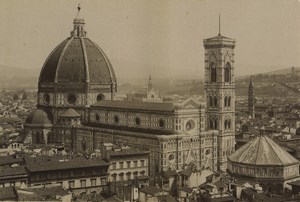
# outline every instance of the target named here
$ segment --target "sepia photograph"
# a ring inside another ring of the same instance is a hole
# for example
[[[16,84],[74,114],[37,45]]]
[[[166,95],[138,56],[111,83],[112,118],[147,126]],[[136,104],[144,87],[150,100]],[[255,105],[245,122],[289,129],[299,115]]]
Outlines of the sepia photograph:
[[[300,200],[300,0],[66,0],[0,0],[0,201],[127,202],[296,202]]]

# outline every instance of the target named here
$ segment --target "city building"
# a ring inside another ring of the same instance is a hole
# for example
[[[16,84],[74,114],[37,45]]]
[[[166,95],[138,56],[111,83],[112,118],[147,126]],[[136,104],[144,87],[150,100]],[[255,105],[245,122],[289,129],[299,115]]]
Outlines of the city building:
[[[37,108],[27,119],[25,129],[27,135],[31,136],[33,144],[38,142],[46,144],[51,143],[63,144],[73,152],[86,153],[93,153],[95,149],[100,149],[103,143],[110,143],[150,150],[149,165],[149,177],[156,176],[159,172],[169,170],[183,170],[193,163],[198,173],[204,169],[225,171],[227,158],[234,150],[235,140],[235,115],[234,54],[235,40],[220,35],[204,40],[205,54],[206,90],[207,108],[192,98],[186,100],[181,103],[134,102],[114,100],[117,89],[117,81],[111,64],[101,48],[87,38],[84,28],[85,22],[79,15],[80,7],[78,7],[78,13],[73,23],[74,28],[70,36],[56,47],[46,60],[39,76]]]
[[[136,200],[138,196],[137,190],[141,188],[149,186],[149,151],[139,150],[127,147],[119,147],[110,143],[104,143],[102,149],[101,154],[104,159],[109,162],[108,177],[108,183],[110,194],[116,194],[119,199],[125,199],[131,201]]]
[[[149,185],[149,160],[148,162],[149,156],[150,151],[145,151],[129,148],[113,148],[113,144],[109,143],[105,143],[104,146],[103,152],[101,152],[103,157],[110,163],[109,170],[108,182],[128,181],[136,179],[146,180],[144,185],[142,183],[140,188]]]
[[[140,190],[139,193],[139,201],[143,201],[147,202],[154,201],[162,201],[158,199],[162,196],[166,196],[165,197],[170,194],[167,192],[159,188],[151,186],[147,187],[145,187]],[[172,197],[169,198],[171,199],[167,201],[175,201],[177,200],[172,199]],[[164,200],[166,201],[168,200]]]
[[[246,144],[241,147],[228,157],[228,170],[231,175],[237,179],[243,180],[249,182],[254,182],[259,183],[263,187],[264,191],[277,192],[282,192],[288,183],[299,179],[299,161],[292,156],[266,135],[260,135]]]
[[[85,157],[67,156],[41,156],[33,157],[26,155],[22,158],[16,158],[0,157],[0,161],[2,160],[6,161],[0,167],[0,187],[14,187],[23,189],[26,188],[33,188],[44,187],[49,188],[58,186],[71,191],[76,195],[80,195],[82,193],[90,193],[92,192],[99,193],[104,190],[108,190],[107,181],[107,176],[109,163],[99,158],[89,159]]]
[[[148,84],[146,97],[144,98],[143,99],[144,102],[163,102],[163,98],[159,95],[159,92],[154,90],[152,85],[152,81],[151,76],[150,74]]]

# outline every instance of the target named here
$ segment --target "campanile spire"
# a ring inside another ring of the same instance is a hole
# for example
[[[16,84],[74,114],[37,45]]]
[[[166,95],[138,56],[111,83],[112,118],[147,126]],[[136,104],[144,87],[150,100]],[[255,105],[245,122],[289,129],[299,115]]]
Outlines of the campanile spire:
[[[219,12],[219,34],[217,35],[221,36],[221,17]]]

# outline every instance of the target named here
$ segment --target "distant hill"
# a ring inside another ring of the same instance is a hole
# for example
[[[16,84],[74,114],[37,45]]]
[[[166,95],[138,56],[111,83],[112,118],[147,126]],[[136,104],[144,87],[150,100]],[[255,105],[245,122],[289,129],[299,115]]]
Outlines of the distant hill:
[[[245,75],[237,76],[238,79],[249,78],[250,76],[261,75],[280,75],[291,74],[292,69],[290,66],[289,68],[285,68],[279,69],[272,71],[263,72],[259,73],[249,74]],[[300,67],[295,67],[295,71],[299,71],[298,72],[300,71]]]
[[[292,68],[290,68],[292,67],[288,68],[272,71],[265,74],[277,74],[275,75],[282,74],[291,74]],[[300,67],[295,67],[295,71],[300,71]]]
[[[4,65],[0,65],[0,88],[37,88],[37,83],[38,79],[39,71],[38,69],[20,68],[12,67]]]
[[[202,92],[203,90],[198,91],[199,84],[198,82],[203,79],[203,75],[196,70],[190,72],[183,69],[179,70],[176,72],[169,72],[162,67],[147,65],[125,61],[115,61],[114,65],[121,92],[128,93],[134,91],[144,91],[147,84],[149,75],[151,74],[153,82],[157,89],[163,94],[178,93],[177,91],[180,91],[180,93],[189,92],[189,91],[197,94]],[[40,68],[32,69],[34,68],[22,68],[12,67],[4,65],[0,65],[0,88],[27,88],[36,89],[40,72]],[[251,75],[256,75],[260,74],[264,75],[271,74],[291,74],[291,68],[284,68],[281,69],[263,73],[257,73]],[[251,74],[245,76],[236,76],[237,80],[245,78],[249,78]],[[300,71],[300,67],[295,67],[295,71]],[[196,84],[189,83],[195,81]],[[184,85],[178,86],[184,83],[188,82]],[[128,69],[128,71],[124,71],[124,69]]]

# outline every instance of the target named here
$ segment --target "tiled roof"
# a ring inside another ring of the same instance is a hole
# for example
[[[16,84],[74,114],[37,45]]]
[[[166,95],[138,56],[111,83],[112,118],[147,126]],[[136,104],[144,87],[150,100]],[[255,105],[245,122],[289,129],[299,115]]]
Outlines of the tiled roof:
[[[282,165],[297,164],[300,162],[297,160],[287,152],[271,139],[267,136],[259,136],[244,145],[229,156],[228,158],[230,161],[239,163],[257,165]]]
[[[159,103],[149,102],[129,101],[112,100],[114,101],[105,100],[107,101],[102,101],[95,103],[92,107],[111,108],[116,109],[135,110],[155,111],[160,111],[173,112],[175,109],[175,105],[174,107],[173,103]]]
[[[22,201],[42,201],[46,199],[48,200],[46,201],[56,201],[57,196],[62,196],[71,195],[71,193],[67,190],[65,190],[61,187],[56,187],[46,188],[42,187],[44,188],[32,188],[20,189],[16,190],[18,191],[19,200]]]
[[[193,189],[189,187],[182,187],[178,189],[184,191],[186,191],[184,192],[190,193],[194,190]]]
[[[38,156],[40,157],[30,158],[26,158],[27,168],[29,171],[34,172],[47,171],[54,170],[73,169],[80,168],[97,167],[108,166],[109,164],[103,160],[98,158],[99,159],[87,159],[83,157],[71,158],[63,159],[44,156]]]
[[[220,181],[216,181],[218,182],[213,183],[218,189],[221,188],[225,188],[226,186],[226,184]]]
[[[158,199],[158,201],[165,202],[176,202],[178,201],[169,194],[165,194],[167,195],[162,195],[158,196],[159,201]]]
[[[168,171],[163,171],[162,173],[163,177],[168,178],[176,176],[177,174],[176,170],[166,170]]]
[[[142,192],[147,194],[156,195],[154,194],[159,193],[163,191],[162,189],[156,187],[150,186],[146,187],[145,187],[140,190],[140,192]]]
[[[81,115],[75,110],[71,108],[67,110],[60,115],[62,117],[80,117]]]
[[[147,136],[152,137],[156,135],[171,135],[176,134],[173,130],[163,129],[159,129],[145,128],[135,127],[123,126],[115,125],[103,124],[99,123],[95,124],[91,123],[87,123],[86,126],[103,129],[111,129],[115,131],[114,133],[120,132],[121,133],[128,132],[132,135],[135,134],[139,135],[143,135]]]
[[[289,182],[288,184],[291,184],[289,185],[300,187],[300,180],[296,180],[298,181]]]
[[[4,178],[9,176],[26,175],[27,175],[27,172],[24,166],[11,167],[9,166],[2,166],[4,167],[0,167],[0,178]]]
[[[115,151],[111,150],[106,152],[112,157],[124,156],[135,155],[141,155],[148,154],[151,152],[149,151],[145,151],[134,149],[124,149],[117,151]]]
[[[0,201],[15,200],[13,199],[17,200],[18,198],[18,196],[17,195],[14,187],[2,187],[4,188],[0,188]]]
[[[16,158],[12,156],[0,156],[0,166],[5,165],[10,165],[15,163],[20,164],[18,163],[22,163],[24,162],[23,158]]]
[[[236,198],[232,196],[221,196],[217,198],[212,198],[212,200],[210,201],[215,202],[225,202],[232,201],[236,201]]]
[[[182,175],[189,176],[191,175],[192,169],[189,167],[180,172]]]

